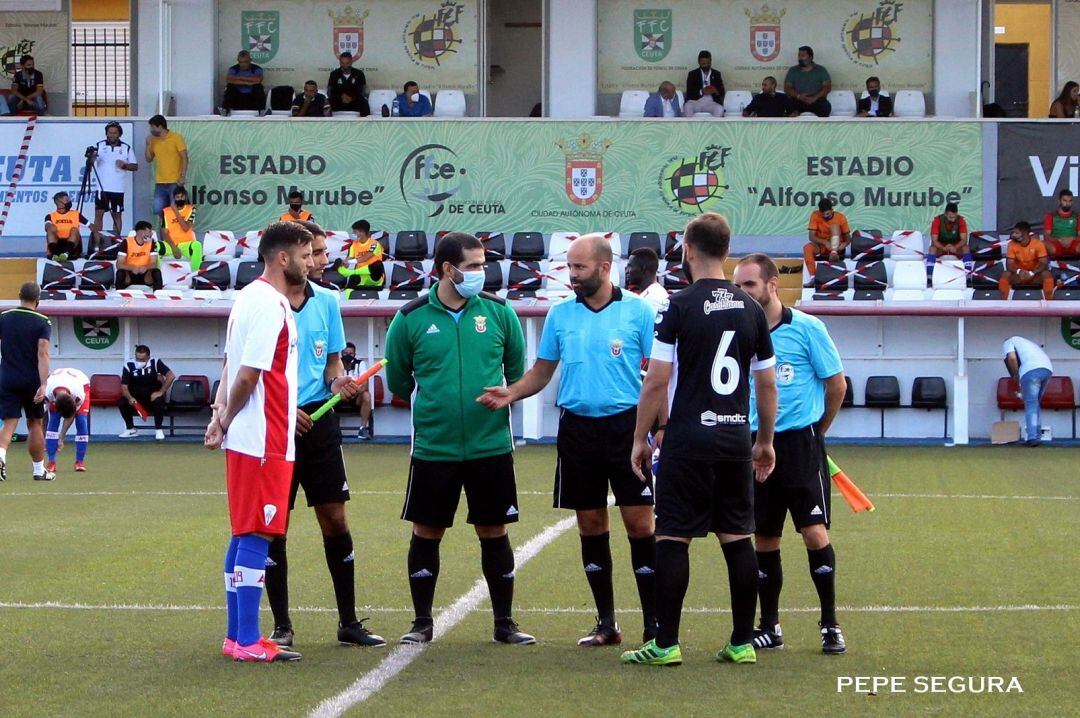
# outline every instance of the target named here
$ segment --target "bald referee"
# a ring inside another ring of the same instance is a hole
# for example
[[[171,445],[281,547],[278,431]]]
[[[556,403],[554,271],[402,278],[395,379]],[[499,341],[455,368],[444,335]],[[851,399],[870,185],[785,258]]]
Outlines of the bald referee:
[[[610,485],[628,534],[632,563],[642,608],[645,642],[655,636],[653,491],[651,481],[639,482],[626,458],[632,446],[641,381],[640,366],[652,349],[655,311],[648,302],[611,284],[610,275],[613,258],[609,243],[601,234],[586,234],[573,242],[567,256],[570,278],[575,295],[552,306],[546,319],[535,364],[522,378],[509,387],[489,387],[478,400],[490,409],[499,409],[544,390],[561,361],[563,365],[556,403],[561,408],[553,507],[575,510],[581,543],[582,564],[595,601],[598,618],[592,631],[578,641],[578,646],[589,647],[620,644],[622,635],[615,619],[607,498]]]
[[[314,423],[309,416],[334,393],[341,393],[345,400],[354,398],[361,390],[345,372],[340,355],[345,346],[344,329],[336,292],[316,284],[328,263],[326,233],[314,222],[298,221],[312,236],[312,268],[305,283],[288,287],[287,295],[297,328],[298,363],[297,440],[289,509],[293,509],[299,487],[303,486],[308,506],[313,507],[323,536],[324,553],[333,585],[339,617],[338,641],[344,645],[383,646],[386,640],[365,628],[355,613],[354,558],[353,543],[345,512],[345,503],[350,497],[341,445],[342,438],[337,414],[331,411]],[[271,543],[266,564],[266,590],[276,626],[270,639],[281,646],[293,646],[294,634],[289,611],[287,545],[283,534]]]
[[[841,358],[823,323],[815,317],[783,306],[777,295],[779,274],[775,263],[765,254],[751,254],[740,261],[734,272],[734,284],[761,304],[767,320],[776,357],[775,367],[778,402],[774,439],[776,466],[771,476],[754,486],[755,530],[754,542],[757,555],[761,620],[752,640],[756,649],[771,649],[783,647],[778,605],[783,581],[780,548],[783,528],[788,512],[806,547],[810,574],[821,604],[820,627],[823,654],[840,654],[847,648],[835,615],[835,556],[829,537],[831,484],[823,440],[841,407],[846,388]],[[750,416],[751,428],[757,430],[757,406],[752,399]]]

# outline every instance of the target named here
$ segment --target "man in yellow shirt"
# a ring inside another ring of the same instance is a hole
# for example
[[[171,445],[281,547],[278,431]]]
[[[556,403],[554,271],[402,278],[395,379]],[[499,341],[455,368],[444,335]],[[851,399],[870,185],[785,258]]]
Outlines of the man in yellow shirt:
[[[174,188],[185,183],[188,166],[188,151],[183,137],[177,132],[169,130],[166,119],[161,115],[155,115],[149,119],[150,134],[147,138],[144,152],[146,161],[155,163],[154,214],[159,215],[171,203]]]
[[[384,283],[383,248],[380,242],[370,235],[370,223],[366,220],[358,220],[351,226],[354,233],[354,239],[350,245],[348,253],[348,266],[341,266],[338,270],[343,277],[358,276],[362,287],[382,287]]]
[[[195,207],[189,204],[187,191],[183,186],[177,186],[173,191],[171,204],[164,208],[162,214],[163,238],[174,259],[187,258],[190,262],[193,272],[198,270],[202,260],[202,246],[196,237],[194,226]]]

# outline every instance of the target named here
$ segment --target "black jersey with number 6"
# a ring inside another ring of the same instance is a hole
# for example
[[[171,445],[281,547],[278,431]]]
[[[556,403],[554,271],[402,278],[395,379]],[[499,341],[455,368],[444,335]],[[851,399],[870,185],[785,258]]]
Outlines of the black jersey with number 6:
[[[651,358],[673,364],[668,393],[670,413],[661,455],[713,461],[726,460],[746,460],[751,458],[751,436],[748,422],[751,372],[771,368],[775,363],[768,322],[760,305],[728,280],[701,279],[671,297],[660,313]]]

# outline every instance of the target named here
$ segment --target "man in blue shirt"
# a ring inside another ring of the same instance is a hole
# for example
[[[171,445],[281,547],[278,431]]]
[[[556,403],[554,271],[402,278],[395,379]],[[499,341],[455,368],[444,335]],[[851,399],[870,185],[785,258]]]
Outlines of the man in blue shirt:
[[[354,399],[360,388],[345,372],[340,355],[345,346],[344,329],[336,292],[317,284],[328,262],[326,234],[317,224],[298,222],[312,233],[313,268],[307,282],[291,289],[287,296],[293,309],[297,330],[298,363],[297,434],[290,511],[294,506],[298,488],[303,485],[308,505],[313,507],[322,533],[327,565],[332,579],[339,616],[338,641],[346,645],[385,646],[385,640],[369,631],[357,618],[355,610],[354,553],[344,505],[350,498],[341,446],[342,440],[338,417],[332,410],[314,423],[309,416],[335,393],[341,393],[344,400]],[[266,565],[265,588],[276,625],[270,639],[281,646],[292,646],[294,635],[288,609],[288,573],[285,535],[271,543]]]
[[[425,95],[421,94],[418,85],[415,81],[407,81],[403,88],[403,93],[397,95],[395,101],[397,105],[398,115],[402,117],[423,117],[432,115],[433,109],[430,101]]]
[[[263,84],[263,71],[261,67],[253,63],[249,52],[245,50],[238,53],[237,58],[237,63],[228,69],[226,79],[226,85],[222,105],[224,109],[229,111],[236,110],[259,111],[266,109],[266,96]]]
[[[774,262],[765,254],[752,254],[739,261],[734,274],[735,284],[761,304],[769,324],[776,358],[776,383],[779,395],[774,441],[777,465],[767,480],[755,484],[755,546],[758,561],[761,623],[754,633],[754,647],[760,649],[780,648],[783,644],[777,608],[782,584],[780,545],[786,514],[790,511],[796,530],[801,533],[807,550],[810,572],[821,603],[820,627],[824,654],[844,653],[846,645],[835,615],[835,556],[827,532],[831,518],[831,488],[824,439],[842,404],[846,386],[840,355],[820,319],[783,306],[776,293],[780,275]],[[752,429],[757,429],[757,414],[752,400],[750,420]]]
[[[7,451],[21,416],[25,415],[28,433],[27,445],[33,464],[33,480],[52,481],[56,474],[45,467],[45,445],[43,429],[44,401],[50,368],[51,321],[37,311],[41,289],[35,282],[26,282],[21,286],[19,294],[20,306],[0,313],[0,417],[3,423],[0,433],[0,482],[7,479],[6,465]]]
[[[607,499],[609,483],[630,541],[632,563],[642,608],[646,642],[655,633],[653,485],[639,481],[627,460],[632,445],[641,380],[640,368],[652,349],[655,311],[647,302],[613,285],[610,276],[613,259],[610,243],[600,234],[585,234],[573,242],[566,256],[574,295],[552,306],[546,319],[535,364],[521,379],[508,387],[491,387],[477,400],[492,410],[541,392],[551,380],[561,360],[563,364],[556,403],[561,409],[553,507],[576,510],[584,569],[597,606],[598,622],[590,634],[577,641],[581,647],[620,644],[622,635],[615,620]]]

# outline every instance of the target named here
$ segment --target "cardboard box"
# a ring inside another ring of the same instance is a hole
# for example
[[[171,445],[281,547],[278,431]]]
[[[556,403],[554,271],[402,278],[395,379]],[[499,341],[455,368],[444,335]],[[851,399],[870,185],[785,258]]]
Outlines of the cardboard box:
[[[999,421],[993,423],[991,430],[991,443],[997,445],[1018,442],[1020,439],[1020,424],[1016,421]]]

